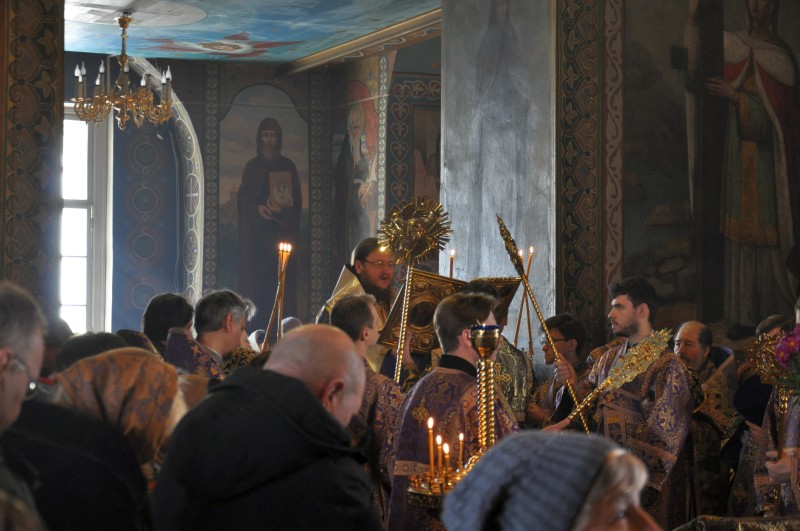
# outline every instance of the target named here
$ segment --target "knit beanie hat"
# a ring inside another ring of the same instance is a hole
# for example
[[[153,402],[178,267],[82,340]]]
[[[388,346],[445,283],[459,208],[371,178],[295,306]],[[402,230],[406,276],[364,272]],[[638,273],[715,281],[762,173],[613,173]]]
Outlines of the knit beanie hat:
[[[532,529],[569,530],[582,508],[584,501],[608,454],[619,446],[605,438],[577,433],[551,433],[530,431],[507,437],[494,446],[476,465],[444,500],[442,520],[447,530],[462,531],[497,529],[505,531],[526,531]]]

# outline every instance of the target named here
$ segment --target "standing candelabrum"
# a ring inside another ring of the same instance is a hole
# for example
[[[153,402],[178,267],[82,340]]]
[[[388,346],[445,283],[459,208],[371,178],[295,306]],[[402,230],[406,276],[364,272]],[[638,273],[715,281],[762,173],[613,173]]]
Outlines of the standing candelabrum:
[[[434,436],[435,419],[431,417],[427,421],[429,453],[429,464],[426,472],[409,476],[409,486],[408,490],[412,503],[419,506],[436,509],[440,508],[442,496],[451,491],[466,473],[469,464],[464,462],[464,433],[458,433],[458,453],[455,457],[455,444],[445,442],[446,434],[440,433]]]
[[[261,348],[261,352],[266,352],[270,350],[269,338],[273,327],[277,320],[277,337],[279,340],[282,336],[282,332],[280,326],[283,316],[283,304],[286,267],[292,248],[291,244],[287,242],[280,242],[278,248],[279,257],[278,280],[278,286],[276,292],[276,296],[270,316],[270,317]]]
[[[471,327],[470,332],[471,341],[480,358],[478,364],[479,408],[479,434],[480,454],[485,453],[496,442],[495,421],[495,391],[494,364],[491,357],[498,347],[500,339],[500,327],[496,325],[476,325]]]

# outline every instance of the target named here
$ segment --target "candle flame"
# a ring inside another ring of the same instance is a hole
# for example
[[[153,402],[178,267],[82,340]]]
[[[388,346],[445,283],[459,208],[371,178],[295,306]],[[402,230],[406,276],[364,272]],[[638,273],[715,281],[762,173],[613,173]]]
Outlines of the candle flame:
[[[446,455],[448,455],[450,450],[449,445],[448,443],[444,443],[443,446],[443,453]]]
[[[433,429],[434,421],[433,417],[430,417],[427,422],[428,427],[429,431],[431,429]]]
[[[455,250],[451,250],[450,253],[451,258],[455,256]]]
[[[534,246],[530,246],[529,251],[530,254],[532,255],[534,252]]]
[[[464,438],[464,434],[463,433],[459,433],[459,441],[463,442]]]
[[[437,435],[435,439],[437,445],[442,445],[442,439],[441,435]]]

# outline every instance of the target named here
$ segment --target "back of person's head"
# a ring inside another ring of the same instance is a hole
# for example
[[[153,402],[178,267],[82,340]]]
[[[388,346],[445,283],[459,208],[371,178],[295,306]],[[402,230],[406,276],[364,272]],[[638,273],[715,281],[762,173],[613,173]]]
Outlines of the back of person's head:
[[[781,334],[791,331],[795,326],[795,319],[789,316],[783,315],[771,315],[760,322],[756,328],[755,335],[758,336],[767,333],[776,328],[778,328]]]
[[[358,243],[351,253],[351,265],[354,265],[356,261],[364,261],[374,251],[380,248],[379,239],[372,237],[374,238],[367,238]]]
[[[194,315],[194,309],[190,302],[183,295],[175,293],[162,293],[154,296],[148,303],[142,317],[142,331],[162,354],[168,335],[169,329],[173,327],[185,327],[190,326]]]
[[[583,530],[586,526],[586,519],[596,504],[617,489],[639,491],[646,482],[646,470],[640,460],[606,438],[578,433],[549,433],[537,431],[528,431],[503,439],[488,452],[444,500],[442,520],[447,528],[462,531],[497,530],[510,531],[540,529],[556,531]]]
[[[68,339],[74,335],[74,333],[68,323],[63,319],[59,317],[50,317],[48,320],[48,330],[44,337],[45,345],[46,349],[54,348],[59,349],[64,343]]]
[[[497,298],[481,293],[457,293],[444,298],[438,305],[434,315],[434,325],[440,345],[445,353],[452,352],[458,348],[458,338],[462,331],[474,325],[483,323],[495,309],[498,303]]]
[[[341,329],[354,341],[358,341],[364,327],[370,327],[374,326],[374,317],[372,310],[376,302],[375,296],[369,294],[348,295],[336,302],[331,311],[331,325]]]
[[[626,295],[636,308],[642,304],[647,304],[649,311],[649,321],[652,326],[655,322],[655,318],[658,307],[658,298],[654,287],[646,280],[642,277],[629,277],[613,283],[609,288],[609,295],[612,300],[622,295]]]
[[[33,346],[35,338],[40,337],[42,341],[44,336],[47,332],[47,322],[40,307],[33,297],[24,289],[9,281],[0,281],[0,348],[10,348],[16,356],[26,357]]]
[[[285,335],[289,332],[303,325],[302,321],[296,317],[290,316],[283,319],[280,324],[281,328],[281,335]]]
[[[585,360],[589,352],[584,352],[584,347],[586,343],[587,335],[586,329],[582,321],[571,314],[567,313],[561,313],[544,320],[548,330],[558,330],[563,338],[567,340],[575,339],[577,344],[576,352],[580,360]]]
[[[482,293],[498,299],[498,304],[493,311],[498,324],[502,325],[506,325],[508,311],[507,306],[500,305],[501,295],[499,289],[492,282],[487,279],[481,278],[476,278],[466,283],[459,291],[462,293]]]
[[[264,369],[279,373],[299,380],[304,383],[311,393],[318,398],[324,407],[344,426],[348,424],[353,414],[358,411],[363,396],[365,375],[363,363],[356,352],[354,342],[341,330],[331,325],[311,324],[297,328],[278,341],[271,353]]]
[[[123,338],[115,334],[106,332],[86,332],[86,333],[73,336],[66,341],[56,356],[55,371],[62,371],[77,361],[111,350],[126,347],[127,343]]]
[[[198,335],[204,333],[220,330],[223,326],[225,318],[228,314],[232,314],[234,322],[238,323],[244,318],[249,321],[255,311],[252,302],[229,290],[219,290],[208,293],[199,300],[196,307],[195,328]]]
[[[54,403],[75,409],[96,418],[104,420],[119,428],[133,445],[141,464],[151,461],[165,443],[172,429],[186,409],[175,368],[142,348],[124,347],[80,360],[55,375],[56,388],[53,399]]]

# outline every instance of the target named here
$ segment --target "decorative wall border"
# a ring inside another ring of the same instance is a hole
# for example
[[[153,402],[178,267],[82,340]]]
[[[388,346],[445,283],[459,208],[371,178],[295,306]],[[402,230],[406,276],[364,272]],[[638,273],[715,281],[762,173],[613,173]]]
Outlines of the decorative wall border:
[[[557,102],[556,144],[557,203],[557,303],[559,311],[569,310],[589,325],[592,342],[601,342],[604,338],[604,310],[607,296],[604,292],[603,248],[604,220],[601,215],[603,207],[603,190],[601,128],[602,118],[601,93],[603,56],[598,29],[602,20],[602,0],[569,0],[555,4],[558,10],[556,14]]]
[[[330,98],[330,81],[327,69],[314,69],[309,75],[310,94],[309,133],[309,251],[310,262],[309,273],[310,277],[309,302],[310,315],[315,315],[325,302],[332,289],[330,282],[329,265],[331,261],[331,205],[329,190],[333,189],[330,170],[331,148],[328,133],[331,127]]]
[[[61,166],[64,88],[63,69],[64,0],[3,0],[4,14],[0,31],[0,84],[3,98],[0,111],[2,130],[0,141],[4,149],[0,183],[0,245],[2,249],[2,265],[0,277],[14,281],[27,289],[43,302],[47,310],[56,310],[59,299],[59,282],[58,278],[60,199],[58,174]]]
[[[203,133],[203,155],[204,179],[202,180],[204,197],[203,207],[204,211],[203,236],[204,243],[203,262],[203,275],[202,290],[216,289],[218,284],[217,269],[218,213],[219,197],[219,154],[220,70],[219,66],[209,62],[205,67],[204,78]]]
[[[378,125],[378,161],[377,165],[378,169],[378,205],[377,220],[384,220],[386,209],[386,138],[388,94],[389,77],[388,66],[388,59],[386,55],[382,55],[379,60],[378,113],[379,122]]]
[[[402,201],[411,199],[411,193],[413,189],[413,148],[412,144],[413,116],[412,110],[414,104],[441,104],[441,79],[436,76],[398,74],[394,76],[388,101],[388,149],[386,155],[388,172],[386,182],[387,192],[385,202],[387,211]]]

